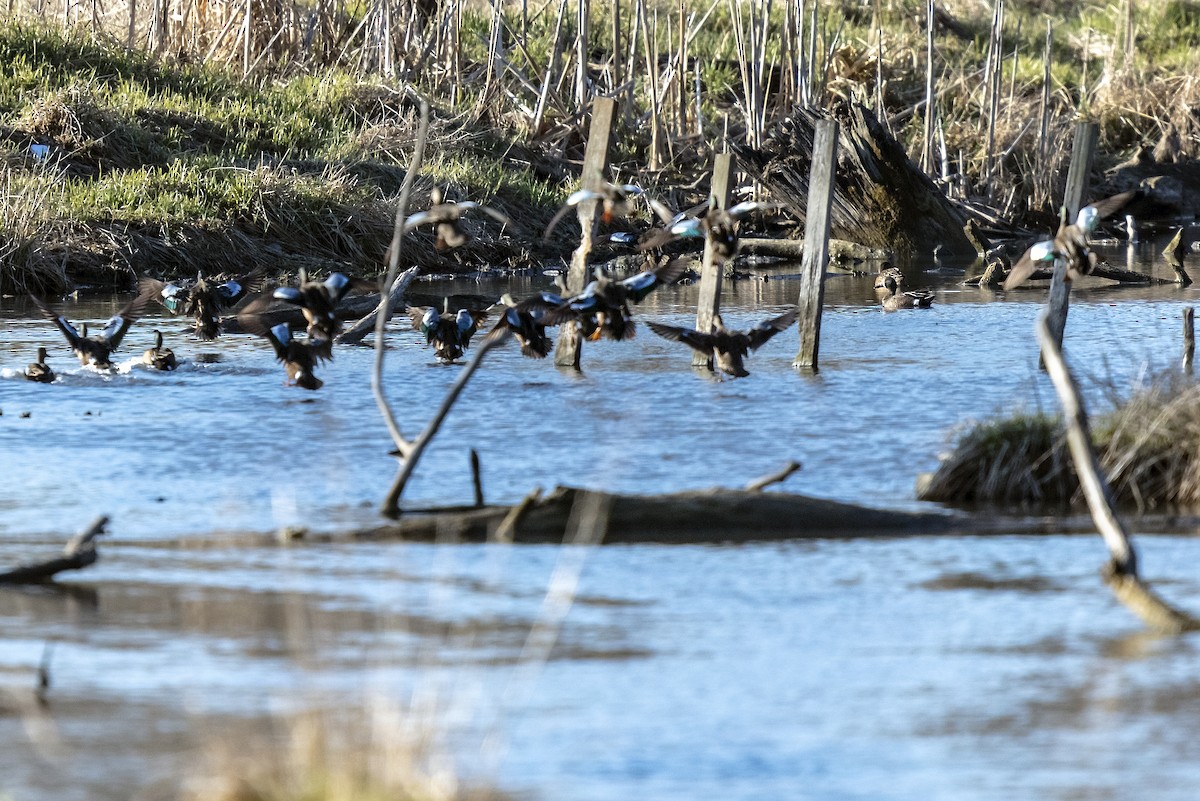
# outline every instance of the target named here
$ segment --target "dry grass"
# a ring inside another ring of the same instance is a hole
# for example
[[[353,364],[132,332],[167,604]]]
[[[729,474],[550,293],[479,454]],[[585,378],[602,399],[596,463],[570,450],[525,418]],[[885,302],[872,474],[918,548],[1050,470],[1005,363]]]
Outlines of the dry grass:
[[[187,783],[183,798],[187,801],[469,801],[473,799],[505,800],[506,796],[490,788],[465,786],[430,723],[417,714],[403,712],[387,698],[373,699],[366,710],[321,710],[294,714],[283,719],[274,735],[211,740],[206,758]]]
[[[1135,392],[1111,412],[1093,421],[1093,437],[1101,463],[1118,503],[1142,509],[1200,506],[1200,384],[1171,375]],[[1008,418],[980,423],[965,430],[920,493],[921,499],[953,503],[989,502],[1006,503],[1065,503],[1075,498],[1079,487],[1067,450],[1060,420],[1041,415],[1019,415]]]

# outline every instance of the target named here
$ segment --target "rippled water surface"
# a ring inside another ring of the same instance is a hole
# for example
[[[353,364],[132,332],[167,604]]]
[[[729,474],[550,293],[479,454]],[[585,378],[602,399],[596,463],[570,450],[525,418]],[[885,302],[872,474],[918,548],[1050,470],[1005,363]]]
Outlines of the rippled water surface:
[[[1104,550],[1096,537],[966,537],[802,542],[734,547],[443,547],[394,544],[236,546],[224,534],[299,525],[336,532],[371,522],[396,467],[369,389],[370,349],[340,348],[316,394],[283,386],[283,373],[264,344],[240,335],[200,344],[177,318],[152,316],[133,327],[121,351],[128,361],[148,346],[157,325],[185,364],[165,376],[135,366],[107,376],[79,369],[51,327],[17,299],[2,300],[0,338],[0,566],[46,556],[101,511],[114,520],[98,566],[62,579],[62,590],[0,591],[0,799],[172,797],[177,779],[200,772],[200,756],[255,722],[283,720],[296,707],[326,704],[359,710],[365,721],[384,701],[436,697],[436,725],[460,773],[526,797],[565,799],[968,799],[1191,798],[1200,775],[1195,642],[1147,638],[1098,580]],[[414,504],[470,499],[469,447],[479,450],[488,500],[516,501],[533,487],[566,484],[642,493],[745,483],[795,458],[805,465],[788,489],[877,506],[916,508],[914,478],[932,467],[956,425],[1014,407],[1055,409],[1053,392],[1038,371],[1032,329],[1044,289],[997,293],[958,286],[956,273],[930,273],[911,265],[912,284],[938,290],[932,310],[881,313],[869,277],[830,277],[817,376],[794,372],[795,329],[775,338],[749,360],[750,378],[723,382],[690,370],[690,352],[643,329],[632,343],[587,344],[581,376],[501,350],[474,379],[428,453],[405,497]],[[1074,291],[1066,345],[1097,409],[1105,397],[1179,361],[1181,313],[1200,293],[1170,285],[1125,290],[1083,283]],[[400,318],[390,331],[385,380],[403,429],[414,436],[461,368],[440,366]],[[1197,609],[1197,541],[1160,536],[1140,538],[1145,573],[1172,599]],[[795,299],[797,281],[776,279],[725,284],[724,317],[737,328],[778,313]],[[579,588],[544,664],[530,660],[529,630],[555,617],[546,588],[579,572]],[[637,308],[639,317],[686,324],[693,315],[696,287],[663,289]],[[542,279],[507,285],[458,281],[419,286],[420,291],[518,295],[550,284]],[[18,375],[39,344],[50,345],[57,383],[35,386]],[[30,693],[45,641],[55,641],[48,706],[39,713]],[[118,301],[67,304],[71,320],[104,320]],[[1134,261],[1150,270],[1150,245]]]

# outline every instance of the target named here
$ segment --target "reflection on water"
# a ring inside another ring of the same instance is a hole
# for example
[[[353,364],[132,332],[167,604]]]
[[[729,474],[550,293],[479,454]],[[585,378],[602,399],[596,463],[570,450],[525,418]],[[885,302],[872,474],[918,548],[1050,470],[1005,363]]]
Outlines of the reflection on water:
[[[166,376],[137,368],[104,376],[80,369],[46,324],[19,301],[2,301],[0,341],[0,567],[54,555],[67,536],[103,510],[114,518],[96,567],[63,578],[63,589],[0,589],[0,797],[71,800],[171,797],[202,745],[313,703],[366,712],[376,700],[434,696],[458,770],[541,799],[863,798],[972,800],[1114,798],[1190,799],[1200,774],[1194,641],[1148,639],[1097,578],[1104,548],[1095,537],[992,537],[810,542],[739,547],[611,547],[587,553],[578,595],[539,670],[524,665],[531,631],[547,620],[545,595],[562,548],[351,544],[244,547],[214,535],[300,525],[321,531],[369,523],[396,467],[369,391],[370,349],[340,348],[317,394],[288,389],[266,346],[239,335],[200,345],[180,318],[160,317],[132,328],[121,358],[133,359],[160,326],[186,367]],[[933,466],[950,430],[967,419],[1017,407],[1055,409],[1053,393],[1038,370],[1031,329],[1045,289],[1002,293],[959,286],[957,275],[908,264],[911,283],[938,291],[932,310],[883,314],[868,276],[829,277],[819,375],[793,372],[794,331],[775,338],[749,359],[750,378],[725,382],[691,371],[689,352],[642,329],[633,343],[587,343],[582,376],[503,350],[469,387],[411,485],[411,503],[460,502],[471,495],[468,447],[480,450],[486,496],[510,501],[555,482],[643,492],[743,483],[796,458],[805,467],[787,486],[816,495],[911,509],[915,474]],[[1181,310],[1199,295],[1172,285],[1113,290],[1085,280],[1074,290],[1065,346],[1093,398],[1177,362]],[[409,436],[423,424],[460,368],[437,366],[417,335],[397,320],[387,356],[388,391]],[[1200,540],[1158,536],[1140,541],[1145,574],[1178,604],[1198,610]],[[773,278],[724,285],[726,322],[741,327],[784,309],[799,287],[780,267]],[[640,317],[688,323],[696,286],[658,291],[636,309]],[[48,343],[60,383],[39,387],[18,376],[39,345]],[[46,718],[30,702],[45,642],[55,642]],[[496,295],[506,286],[456,280],[420,290]],[[71,319],[104,319],[120,301],[70,304]],[[515,295],[548,285],[549,279],[519,279]]]

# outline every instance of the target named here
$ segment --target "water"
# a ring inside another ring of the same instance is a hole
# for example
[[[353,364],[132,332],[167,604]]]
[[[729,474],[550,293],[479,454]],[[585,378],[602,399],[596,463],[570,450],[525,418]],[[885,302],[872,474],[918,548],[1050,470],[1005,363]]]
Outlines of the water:
[[[371,522],[394,471],[388,438],[369,393],[370,350],[341,348],[316,394],[286,387],[267,347],[241,335],[203,344],[184,336],[180,318],[159,317],[135,325],[120,353],[133,359],[159,326],[186,365],[168,376],[137,368],[108,377],[77,368],[48,325],[16,300],[0,303],[0,441],[7,480],[0,482],[0,566],[48,556],[100,511],[114,519],[99,565],[63,579],[64,590],[0,591],[0,799],[173,797],[178,780],[201,773],[212,745],[279,729],[297,707],[328,705],[357,710],[365,729],[384,701],[434,707],[431,725],[461,774],[527,797],[566,799],[1041,799],[1190,797],[1199,775],[1194,640],[1147,638],[1096,577],[1105,553],[1097,536],[920,538],[717,547],[445,547],[396,544],[247,546],[226,535],[296,525],[336,531]],[[794,373],[795,331],[779,335],[749,359],[750,378],[721,382],[689,370],[690,352],[643,329],[632,343],[587,344],[581,377],[503,350],[476,376],[420,466],[407,502],[460,502],[471,496],[467,448],[479,449],[487,498],[506,501],[557,483],[644,493],[747,482],[795,458],[805,465],[787,488],[852,502],[912,509],[916,473],[933,468],[955,425],[1016,407],[1054,409],[1054,394],[1039,372],[1031,331],[1043,290],[999,294],[956,286],[954,275],[918,273],[912,283],[938,289],[933,310],[881,313],[868,277],[829,278],[818,376]],[[1066,347],[1098,409],[1107,384],[1123,389],[1179,360],[1181,310],[1199,295],[1173,286],[1115,290],[1083,284],[1073,292]],[[423,425],[460,368],[441,366],[399,320],[390,335],[386,384],[406,435]],[[1158,535],[1138,538],[1145,573],[1170,599],[1196,610],[1198,541]],[[794,280],[725,284],[725,318],[738,327],[779,313],[796,295]],[[555,618],[545,592],[580,571],[577,594],[544,661],[530,659],[529,630]],[[641,317],[686,324],[696,287],[659,291],[637,309]],[[29,711],[34,672],[46,641],[55,642],[47,713]],[[61,382],[37,387],[16,375],[44,343]],[[117,304],[89,302],[68,306],[71,320],[103,320]],[[432,290],[498,294],[504,287],[455,280]],[[1156,250],[1148,245],[1134,264],[1148,270]],[[217,364],[197,364],[197,353],[220,354]]]

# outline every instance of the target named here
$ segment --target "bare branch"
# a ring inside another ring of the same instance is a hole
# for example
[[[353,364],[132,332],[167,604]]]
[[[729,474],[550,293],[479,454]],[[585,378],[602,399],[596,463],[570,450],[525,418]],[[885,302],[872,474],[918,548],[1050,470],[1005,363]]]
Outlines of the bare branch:
[[[1138,577],[1136,554],[1128,534],[1113,505],[1111,490],[1092,447],[1088,421],[1076,384],[1048,322],[1048,316],[1044,314],[1039,318],[1037,333],[1046,370],[1054,385],[1066,419],[1068,445],[1080,484],[1094,521],[1111,554],[1111,560],[1105,572],[1105,579],[1118,599],[1153,629],[1174,633],[1200,629],[1200,620],[1172,607],[1160,598]]]
[[[403,229],[412,188],[428,137],[430,112],[428,102],[422,98],[420,106],[421,119],[413,155],[402,186],[398,203],[389,255],[388,273],[381,285],[381,304],[375,319],[375,356],[372,377],[372,390],[378,406],[396,446],[406,458],[414,445],[403,437],[392,409],[383,392],[382,377],[385,350],[384,339],[386,325],[391,313],[391,292],[383,293],[386,288],[395,288],[403,239]]]
[[[399,275],[391,285],[391,289],[386,296],[381,295],[378,306],[339,335],[336,340],[340,344],[360,344],[367,334],[375,330],[377,326],[378,316],[386,312],[385,322],[399,305],[406,292],[408,287],[420,272],[420,267],[412,267]]]
[[[789,461],[782,469],[776,472],[762,477],[746,485],[745,490],[749,492],[758,492],[770,485],[784,481],[794,473],[801,469],[801,463],[794,461]]]
[[[100,516],[90,525],[70,540],[64,550],[63,556],[32,565],[20,566],[12,570],[0,574],[0,584],[21,584],[38,583],[50,580],[54,575],[62,571],[82,569],[96,562],[98,555],[93,541],[96,536],[103,534],[108,521],[107,516]]]

